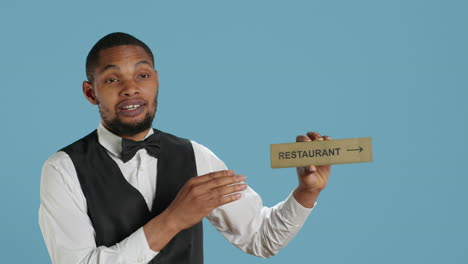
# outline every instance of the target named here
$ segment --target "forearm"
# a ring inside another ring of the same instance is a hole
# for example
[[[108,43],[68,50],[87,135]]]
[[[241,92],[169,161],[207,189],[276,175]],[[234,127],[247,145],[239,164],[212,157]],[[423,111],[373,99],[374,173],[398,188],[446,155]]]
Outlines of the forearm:
[[[72,256],[66,256],[66,261],[56,261],[53,263],[69,263],[92,264],[100,264],[123,263],[127,263],[148,264],[158,253],[153,251],[148,247],[143,229],[142,227],[128,237],[115,245],[109,247],[101,246],[90,250],[87,255],[78,262],[72,262],[67,259]]]
[[[271,208],[266,208],[270,210],[270,214],[265,217],[259,233],[259,238],[261,242],[262,253],[262,257],[269,257],[275,255],[293,239],[302,227],[311,211],[313,206],[310,208],[305,207],[297,201],[297,200],[292,193],[285,201],[279,203]]]
[[[249,188],[243,193],[243,197],[235,203],[217,209],[208,216],[208,220],[215,226],[228,241],[245,252],[249,254],[265,258],[271,257],[288,244],[302,227],[312,209],[303,207],[300,203],[298,203],[292,194],[284,201],[270,208],[263,206],[262,201],[256,192]]]
[[[167,245],[170,241],[180,231],[173,223],[170,218],[166,210],[158,216],[154,218],[146,224],[143,227],[147,242],[151,250],[158,252]]]
[[[308,208],[313,208],[314,204],[315,204],[320,193],[321,192],[316,190],[312,191],[306,190],[302,188],[299,186],[294,190],[293,195],[297,202],[301,204],[303,207]]]
[[[109,247],[103,246],[97,247],[95,243],[92,227],[87,224],[86,221],[82,221],[78,216],[71,217],[67,217],[66,221],[56,221],[56,216],[52,215],[42,205],[39,211],[39,224],[53,264],[65,263],[76,264],[100,264],[123,263],[147,263],[158,254],[149,248],[142,228],[137,230],[129,236],[118,243]]]

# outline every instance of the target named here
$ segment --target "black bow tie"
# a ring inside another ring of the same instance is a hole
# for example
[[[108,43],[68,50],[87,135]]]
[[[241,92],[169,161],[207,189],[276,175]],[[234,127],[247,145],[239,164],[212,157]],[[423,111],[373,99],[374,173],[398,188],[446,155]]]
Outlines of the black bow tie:
[[[127,139],[122,139],[122,147],[121,158],[124,163],[128,161],[133,158],[137,151],[143,148],[148,152],[148,154],[158,159],[160,151],[160,133],[155,133],[142,141],[135,141]]]

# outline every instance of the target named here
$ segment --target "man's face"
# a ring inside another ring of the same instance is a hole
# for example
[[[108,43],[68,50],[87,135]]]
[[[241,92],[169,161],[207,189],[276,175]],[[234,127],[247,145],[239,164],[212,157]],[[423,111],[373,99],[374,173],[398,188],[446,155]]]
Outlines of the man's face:
[[[94,79],[93,83],[87,82],[83,82],[83,90],[88,100],[92,103],[98,105],[103,125],[116,134],[120,136],[132,136],[147,130],[151,127],[157,106],[158,82],[158,76],[150,57],[143,48],[133,45],[124,45],[102,50],[99,55],[99,62],[94,72]]]

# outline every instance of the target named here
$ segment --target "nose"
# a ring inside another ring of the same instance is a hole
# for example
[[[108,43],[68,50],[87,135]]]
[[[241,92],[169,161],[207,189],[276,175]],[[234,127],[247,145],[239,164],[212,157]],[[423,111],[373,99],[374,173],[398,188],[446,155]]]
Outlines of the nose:
[[[124,81],[120,94],[122,96],[126,96],[131,97],[131,96],[139,94],[139,88],[136,82],[135,81],[130,79],[131,80],[128,80]]]

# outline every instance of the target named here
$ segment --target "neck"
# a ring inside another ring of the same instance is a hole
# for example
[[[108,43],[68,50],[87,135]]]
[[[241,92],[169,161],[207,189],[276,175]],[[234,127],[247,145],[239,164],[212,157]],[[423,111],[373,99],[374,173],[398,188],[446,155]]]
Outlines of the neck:
[[[103,122],[102,121],[103,126],[111,132],[116,135],[122,138],[123,138],[135,141],[142,141],[148,133],[151,128],[149,128],[143,131],[133,135],[126,135],[118,134],[116,133]]]
[[[118,135],[123,138],[128,139],[135,141],[139,141],[143,140],[148,133],[150,128],[148,129],[147,129],[141,132],[131,136],[125,135]]]

